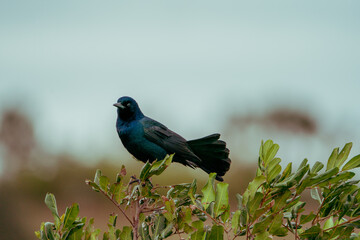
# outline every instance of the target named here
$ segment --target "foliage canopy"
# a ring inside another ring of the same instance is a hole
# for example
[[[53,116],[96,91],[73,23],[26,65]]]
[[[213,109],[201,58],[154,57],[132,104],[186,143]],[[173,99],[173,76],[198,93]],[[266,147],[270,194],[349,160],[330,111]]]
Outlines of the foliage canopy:
[[[100,239],[107,240],[126,239],[161,240],[173,235],[194,240],[239,239],[241,235],[246,239],[271,239],[275,236],[281,237],[291,235],[296,239],[360,239],[355,229],[360,228],[360,193],[357,180],[352,180],[355,174],[351,170],[360,167],[360,154],[347,161],[352,144],[347,142],[340,152],[336,147],[328,159],[325,169],[323,163],[317,161],[312,167],[305,158],[295,172],[290,162],[283,171],[280,165],[281,159],[276,156],[280,146],[269,140],[261,143],[256,174],[243,194],[236,194],[238,204],[235,211],[230,211],[228,188],[228,184],[221,182],[215,183],[215,174],[211,173],[207,182],[201,189],[201,194],[197,192],[197,184],[195,179],[192,183],[186,183],[168,186],[154,186],[151,181],[151,177],[161,174],[172,162],[172,155],[151,164],[145,163],[138,178],[132,176],[129,181],[125,181],[126,170],[123,165],[113,184],[97,169],[94,180],[85,181],[93,190],[102,194],[114,204],[120,213],[127,219],[128,225],[120,227],[116,225],[117,215],[110,215],[107,229],[102,235],[100,229],[94,229],[94,219],[79,218],[79,207],[76,203],[66,209],[65,213],[60,216],[58,212],[55,197],[50,193],[46,194],[45,202],[54,217],[54,221],[42,223],[39,231],[35,232],[36,236],[42,240],[91,240]],[[319,207],[314,211],[308,211],[302,197],[305,190],[309,190],[312,198],[317,201]],[[167,194],[163,194],[165,188]]]

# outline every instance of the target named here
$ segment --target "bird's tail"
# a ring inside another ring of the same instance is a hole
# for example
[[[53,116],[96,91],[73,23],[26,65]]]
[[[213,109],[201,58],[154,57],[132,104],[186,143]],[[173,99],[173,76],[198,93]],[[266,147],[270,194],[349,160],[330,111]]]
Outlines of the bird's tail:
[[[209,174],[213,172],[217,173],[216,179],[219,181],[223,181],[223,177],[230,167],[231,161],[228,156],[229,156],[229,150],[226,146],[225,142],[219,139],[221,134],[213,134],[208,136],[198,139],[187,141],[188,144],[192,150],[202,161],[199,167]]]

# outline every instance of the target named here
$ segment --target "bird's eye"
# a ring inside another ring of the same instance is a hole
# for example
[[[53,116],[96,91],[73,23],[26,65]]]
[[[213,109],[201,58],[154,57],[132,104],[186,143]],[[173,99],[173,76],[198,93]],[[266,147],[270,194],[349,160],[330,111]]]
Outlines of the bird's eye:
[[[132,106],[131,105],[131,103],[129,102],[125,105],[128,107]]]

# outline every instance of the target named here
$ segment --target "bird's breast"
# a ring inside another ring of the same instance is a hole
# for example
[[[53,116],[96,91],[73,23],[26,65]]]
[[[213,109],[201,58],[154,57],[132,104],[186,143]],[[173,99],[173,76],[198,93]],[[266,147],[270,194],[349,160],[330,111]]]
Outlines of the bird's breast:
[[[134,123],[127,126],[122,126],[118,128],[118,133],[121,140],[125,148],[136,158],[144,162],[149,161],[151,162],[156,159],[162,159],[166,156],[167,152],[162,148],[156,144],[148,140],[145,136],[144,130],[141,124]]]

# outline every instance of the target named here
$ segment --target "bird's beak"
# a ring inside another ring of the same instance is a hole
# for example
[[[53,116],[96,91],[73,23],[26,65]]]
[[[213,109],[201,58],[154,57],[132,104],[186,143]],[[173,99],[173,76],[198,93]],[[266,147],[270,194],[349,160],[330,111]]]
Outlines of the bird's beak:
[[[122,109],[123,109],[126,107],[124,106],[120,103],[116,103],[112,105],[116,107]]]

